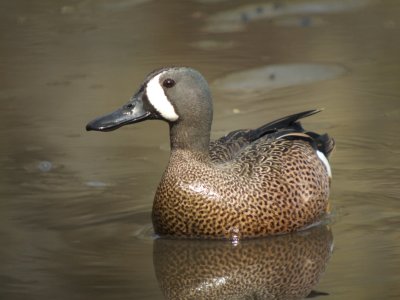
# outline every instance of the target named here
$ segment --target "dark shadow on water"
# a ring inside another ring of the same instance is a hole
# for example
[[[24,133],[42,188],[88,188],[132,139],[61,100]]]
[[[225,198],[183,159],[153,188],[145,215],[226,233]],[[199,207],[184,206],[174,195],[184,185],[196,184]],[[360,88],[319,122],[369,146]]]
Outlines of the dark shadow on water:
[[[262,239],[245,240],[236,245],[226,241],[180,240],[157,239],[154,243],[153,261],[156,275],[161,289],[167,299],[295,299],[302,299],[308,296],[314,297],[328,293],[312,291],[325,269],[331,255],[333,246],[333,234],[327,226],[320,226],[298,233]]]

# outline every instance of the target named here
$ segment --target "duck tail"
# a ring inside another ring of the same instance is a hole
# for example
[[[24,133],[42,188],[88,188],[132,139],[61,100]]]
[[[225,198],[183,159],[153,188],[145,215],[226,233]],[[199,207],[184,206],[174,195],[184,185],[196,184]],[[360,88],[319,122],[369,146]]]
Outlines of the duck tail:
[[[266,124],[254,130],[252,130],[248,133],[251,141],[255,140],[267,134],[276,133],[276,138],[291,138],[304,139],[310,141],[311,143],[316,149],[324,154],[327,159],[335,148],[335,143],[334,139],[327,134],[319,134],[310,131],[308,132],[304,130],[299,120],[306,117],[313,115],[322,111],[322,109],[315,109],[306,111],[287,116],[276,120]]]
[[[321,135],[314,132],[306,132],[307,135],[311,136],[316,143],[316,145],[317,149],[325,155],[325,157],[329,159],[329,157],[333,151],[335,147],[335,141],[332,137],[327,134],[326,133]]]

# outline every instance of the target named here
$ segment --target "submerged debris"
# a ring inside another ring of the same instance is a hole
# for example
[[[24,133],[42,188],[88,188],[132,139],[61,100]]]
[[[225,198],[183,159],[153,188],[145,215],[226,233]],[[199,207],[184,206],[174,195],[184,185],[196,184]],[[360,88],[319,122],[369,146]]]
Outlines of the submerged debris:
[[[297,64],[268,65],[258,68],[250,69],[229,74],[223,78],[217,79],[214,83],[215,88],[225,92],[236,92],[245,93],[264,92],[275,89],[280,88],[305,84],[336,78],[346,73],[346,70],[343,66],[334,64],[302,64]]]

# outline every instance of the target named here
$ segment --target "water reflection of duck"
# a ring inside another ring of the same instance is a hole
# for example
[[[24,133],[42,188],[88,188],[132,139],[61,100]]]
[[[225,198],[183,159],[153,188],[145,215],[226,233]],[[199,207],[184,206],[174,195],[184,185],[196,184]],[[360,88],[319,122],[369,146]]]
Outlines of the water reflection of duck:
[[[156,274],[160,286],[167,299],[284,299],[302,299],[307,296],[315,294],[312,290],[319,280],[326,267],[332,251],[333,239],[331,231],[326,226],[320,226],[301,232],[261,239],[242,240],[237,246],[221,241],[181,240],[157,239],[154,244],[153,261]]]
[[[126,105],[112,113],[96,119],[87,125],[87,130],[110,131],[125,125],[149,119],[160,119],[168,122],[170,127],[171,154],[168,166],[163,176],[156,193],[153,207],[153,225],[157,234],[187,237],[229,238],[236,237],[254,237],[295,231],[314,222],[326,212],[328,201],[330,174],[330,167],[327,159],[334,146],[333,140],[328,136],[305,131],[298,120],[319,112],[311,110],[282,118],[252,130],[236,130],[215,141],[210,142],[210,133],[212,118],[212,100],[207,83],[200,73],[192,69],[183,67],[173,67],[157,70],[150,74],[137,92]]]

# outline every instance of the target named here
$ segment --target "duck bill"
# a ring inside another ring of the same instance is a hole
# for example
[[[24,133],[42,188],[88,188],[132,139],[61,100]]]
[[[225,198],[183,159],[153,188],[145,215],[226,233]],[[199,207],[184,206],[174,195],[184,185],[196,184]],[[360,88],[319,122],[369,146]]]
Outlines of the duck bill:
[[[133,97],[127,104],[113,112],[97,118],[88,123],[86,127],[87,131],[95,130],[96,131],[111,131],[123,126],[126,125],[143,121],[150,118],[151,112],[144,107],[141,97]]]

